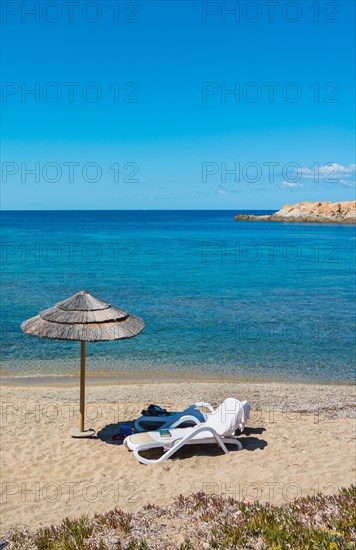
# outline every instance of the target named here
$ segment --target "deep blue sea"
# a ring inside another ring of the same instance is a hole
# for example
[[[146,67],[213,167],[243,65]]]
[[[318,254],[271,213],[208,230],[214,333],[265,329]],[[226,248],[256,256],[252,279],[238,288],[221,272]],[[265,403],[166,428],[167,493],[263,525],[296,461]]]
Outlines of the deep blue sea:
[[[237,222],[232,218],[241,211],[66,211],[2,212],[2,270],[1,293],[2,321],[2,377],[74,376],[78,374],[79,343],[34,338],[22,333],[20,323],[82,289],[143,318],[146,324],[144,332],[130,340],[87,344],[87,364],[89,376],[107,375],[127,377],[138,372],[137,378],[194,376],[256,378],[286,380],[352,382],[355,374],[355,228],[351,226],[249,222]]]

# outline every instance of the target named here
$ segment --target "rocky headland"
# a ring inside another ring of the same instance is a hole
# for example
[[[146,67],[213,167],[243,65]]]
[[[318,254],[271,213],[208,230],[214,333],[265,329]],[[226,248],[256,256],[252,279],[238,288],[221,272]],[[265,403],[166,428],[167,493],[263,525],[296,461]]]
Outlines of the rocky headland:
[[[320,223],[352,224],[356,224],[356,201],[346,201],[342,202],[299,202],[293,205],[287,204],[279,211],[271,215],[238,215],[233,219],[241,221],[261,221],[284,222],[297,222]]]

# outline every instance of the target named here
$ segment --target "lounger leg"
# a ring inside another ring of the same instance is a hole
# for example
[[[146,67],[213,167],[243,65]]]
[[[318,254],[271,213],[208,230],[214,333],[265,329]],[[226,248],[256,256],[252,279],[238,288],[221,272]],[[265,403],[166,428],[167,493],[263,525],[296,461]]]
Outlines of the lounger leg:
[[[225,454],[228,454],[229,452],[222,439],[218,434],[213,434],[214,437],[220,447],[221,447]]]
[[[225,440],[224,438],[224,443],[230,444],[232,445],[236,445],[238,448],[238,450],[243,450],[243,447],[240,441],[234,438],[226,438]]]

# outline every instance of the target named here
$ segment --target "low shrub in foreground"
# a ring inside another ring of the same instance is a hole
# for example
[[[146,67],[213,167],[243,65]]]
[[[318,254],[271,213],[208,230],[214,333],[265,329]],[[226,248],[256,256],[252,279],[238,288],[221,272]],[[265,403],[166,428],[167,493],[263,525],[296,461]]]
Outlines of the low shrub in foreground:
[[[303,550],[311,549],[330,550],[347,550],[356,549],[356,486],[340,489],[338,495],[326,496],[321,494],[299,499],[279,507],[257,502],[250,504],[203,493],[197,493],[187,497],[179,496],[170,506],[163,508],[153,505],[146,506],[139,512],[131,514],[116,509],[104,514],[96,515],[92,518],[66,519],[59,525],[41,529],[34,533],[15,531],[10,537],[7,550],[150,550],[200,550],[204,549]]]

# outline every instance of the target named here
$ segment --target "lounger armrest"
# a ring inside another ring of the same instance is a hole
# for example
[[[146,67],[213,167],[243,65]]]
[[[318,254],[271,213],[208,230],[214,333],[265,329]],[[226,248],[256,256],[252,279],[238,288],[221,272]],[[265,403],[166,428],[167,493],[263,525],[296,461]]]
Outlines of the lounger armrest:
[[[214,412],[214,409],[211,404],[204,402],[198,402],[193,405],[196,407],[202,407],[207,408],[210,412]]]
[[[183,446],[194,438],[194,436],[201,432],[210,432],[213,437],[224,451],[224,453],[228,453],[225,443],[238,445],[237,446],[240,451],[243,448],[241,443],[238,439],[233,436],[224,437],[219,434],[216,430],[211,427],[201,425],[194,429],[190,434],[174,443],[173,447],[169,450],[167,454],[170,455],[174,452],[173,449]],[[199,445],[199,438],[197,442]]]
[[[187,437],[192,438],[197,434],[201,432],[206,431],[210,432],[213,436],[217,436],[216,435],[220,437],[218,433],[217,433],[215,429],[209,426],[205,426],[204,424],[200,426],[199,426],[196,428],[194,428],[194,432],[193,432]],[[184,439],[186,439],[185,437]]]
[[[232,436],[224,437],[219,434],[214,428],[203,425],[195,427],[192,432],[185,437],[181,439],[176,441],[174,445],[179,442],[179,446],[182,446],[189,441],[193,439],[198,433],[206,431],[211,433],[211,434],[216,440],[226,453],[228,452],[224,444],[224,440],[228,443],[232,442],[237,444],[240,449],[243,448],[241,444],[236,438]],[[199,443],[199,438],[196,442]]]
[[[220,443],[222,439],[220,435],[218,434],[214,428],[203,425],[201,425],[194,428],[193,427],[193,431],[189,434],[182,438],[176,441],[175,443],[179,441],[179,444],[183,445],[187,442],[193,439],[198,433],[206,431],[206,432],[210,432],[213,437]],[[199,442],[199,440],[197,440],[197,445]]]
[[[188,422],[186,421],[192,422],[197,425],[198,424],[200,424],[200,422],[198,418],[192,415],[184,415],[181,417],[175,422],[168,427],[172,428],[172,429],[177,427],[183,423]]]

